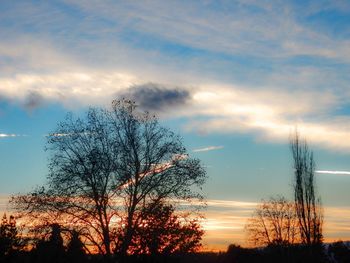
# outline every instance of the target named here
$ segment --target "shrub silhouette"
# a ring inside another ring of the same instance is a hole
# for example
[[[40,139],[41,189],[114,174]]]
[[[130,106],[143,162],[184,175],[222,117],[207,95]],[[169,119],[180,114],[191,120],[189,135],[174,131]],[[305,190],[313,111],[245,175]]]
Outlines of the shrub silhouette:
[[[344,243],[345,242],[339,241],[329,245],[328,252],[329,255],[331,259],[335,260],[338,263],[343,263],[350,262],[350,248]]]

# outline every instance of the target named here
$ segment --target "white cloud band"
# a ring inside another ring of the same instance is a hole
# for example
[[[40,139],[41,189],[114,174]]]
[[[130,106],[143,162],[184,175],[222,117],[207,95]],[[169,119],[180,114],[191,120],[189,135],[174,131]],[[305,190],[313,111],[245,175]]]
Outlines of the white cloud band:
[[[0,133],[0,138],[14,137],[18,137],[20,135],[14,134],[8,134]]]
[[[321,174],[325,174],[340,175],[350,175],[350,172],[348,171],[338,171],[322,170],[318,170],[316,171],[314,172],[316,173]]]
[[[207,147],[195,149],[194,148],[193,152],[204,152],[216,150],[222,149],[225,147],[223,146],[209,146]]]

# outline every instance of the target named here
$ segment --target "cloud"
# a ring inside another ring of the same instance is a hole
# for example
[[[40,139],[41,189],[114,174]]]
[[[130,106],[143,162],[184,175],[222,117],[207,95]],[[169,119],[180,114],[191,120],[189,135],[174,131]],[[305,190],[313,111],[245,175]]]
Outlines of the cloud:
[[[178,117],[187,118],[186,129],[204,133],[250,133],[259,140],[265,140],[286,142],[290,134],[297,126],[301,133],[311,142],[330,149],[350,151],[350,142],[346,143],[350,135],[350,117],[341,115],[334,115],[333,111],[342,106],[350,95],[343,94],[339,95],[326,90],[317,91],[300,89],[291,90],[266,87],[255,89],[249,87],[222,83],[212,84],[197,84],[193,82],[186,86],[176,87],[151,83],[145,84],[143,79],[134,74],[125,72],[104,70],[88,70],[82,71],[78,71],[38,74],[22,74],[0,78],[0,93],[3,100],[17,101],[28,109],[32,109],[48,102],[59,102],[69,108],[91,105],[109,105],[113,98],[124,96],[134,99],[143,109],[155,111],[163,117]]]
[[[44,99],[41,94],[35,91],[31,91],[26,97],[24,101],[24,105],[23,105],[27,110],[31,111],[43,105],[44,103]]]
[[[46,137],[64,137],[74,135],[73,133],[54,133],[50,134],[44,136]]]
[[[208,205],[208,206],[224,208],[233,208],[247,210],[251,210],[253,206],[254,208],[259,204],[256,202],[251,202],[239,200],[230,200],[214,199],[210,199],[206,202]]]
[[[134,76],[129,74],[116,71],[74,71],[68,72],[64,71],[51,74],[20,74],[10,77],[0,78],[0,93],[3,98],[13,101],[17,101],[27,108],[32,108],[38,106],[46,101],[51,102],[59,102],[70,108],[89,105],[99,105],[109,103],[114,99],[116,91],[124,89],[134,84],[138,79]]]
[[[340,38],[330,35],[327,28],[321,26],[315,27],[306,22],[308,18],[325,10],[349,10],[349,5],[336,3],[297,5],[290,2],[274,1],[270,3],[252,0],[217,4],[213,9],[210,2],[175,2],[166,4],[161,1],[122,3],[115,4],[96,1],[74,0],[57,7],[49,3],[13,3],[8,4],[5,19],[7,27],[1,27],[0,36],[5,40],[0,43],[0,98],[16,102],[29,110],[51,102],[58,102],[70,109],[90,105],[107,105],[117,96],[130,96],[145,109],[154,111],[166,118],[180,117],[188,121],[184,128],[204,133],[249,133],[258,140],[287,141],[290,131],[297,127],[313,143],[335,150],[350,151],[350,141],[348,144],[350,117],[345,113],[340,113],[350,99],[348,70],[350,59],[348,35],[344,34]],[[78,12],[73,16],[64,7],[75,8]]]
[[[16,137],[20,136],[21,135],[13,134],[8,134],[0,133],[0,138]]]
[[[1,77],[12,76],[20,74],[32,74],[37,73],[46,74],[64,70],[69,72],[71,68],[76,68],[80,64],[71,53],[67,51],[63,52],[56,45],[52,39],[39,36],[30,36],[23,32],[23,34],[14,34],[9,33],[7,37],[0,44],[0,57],[2,58],[2,62],[0,62],[0,67],[2,71],[0,75]],[[0,31],[0,35],[4,31]]]
[[[297,127],[301,134],[311,143],[331,150],[349,152],[350,150],[350,142],[346,142],[350,135],[349,131],[343,123],[338,123],[338,125],[334,125],[331,120],[325,120],[321,122],[315,123],[304,121],[301,118],[292,120],[286,118],[282,115],[273,117],[255,115],[253,114],[245,114],[243,115],[222,116],[209,118],[207,121],[194,121],[186,125],[186,129],[197,131],[204,134],[211,133],[248,133],[255,137],[259,141],[281,142],[283,143],[287,142],[288,138],[294,131],[296,127]],[[347,118],[346,122],[350,123],[350,118]]]
[[[150,39],[156,39],[166,42],[175,43],[192,48],[227,54],[247,54],[260,57],[277,58],[291,57],[302,55],[341,59],[349,61],[348,46],[347,42],[327,36],[323,30],[316,30],[307,23],[303,23],[303,18],[325,11],[314,5],[303,7],[284,1],[274,1],[270,3],[255,1],[250,1],[226,3],[220,3],[215,8],[211,8],[211,3],[190,1],[184,2],[163,3],[162,1],[153,1],[146,5],[140,2],[114,5],[97,1],[74,0],[69,3],[76,6],[98,22],[102,18],[127,26],[129,30],[133,32],[133,44],[141,42],[136,36],[141,35]],[[336,5],[327,4],[328,10],[334,10]],[[115,32],[111,25],[104,30]],[[334,50],[334,46],[339,47]]]
[[[297,127],[302,135],[313,144],[316,144],[329,149],[345,151],[350,151],[350,142],[346,143],[347,139],[350,135],[349,128],[350,118],[347,116],[337,115],[333,113],[334,108],[340,107],[342,103],[340,98],[328,91],[325,91],[281,90],[270,88],[256,90],[242,87],[221,85],[223,86],[204,86],[200,89],[193,92],[193,103],[191,109],[191,114],[198,117],[185,125],[186,129],[196,131],[200,133],[249,133],[259,140],[278,142],[287,142],[289,136]]]
[[[322,174],[340,175],[350,175],[350,172],[348,171],[338,171],[322,170],[319,170],[315,171],[315,173]]]
[[[193,152],[203,152],[222,149],[225,147],[223,146],[209,146],[207,147],[195,149],[194,148]]]
[[[183,106],[189,102],[191,98],[190,92],[185,89],[176,87],[173,88],[158,84],[152,83],[144,84],[133,86],[127,89],[118,96],[134,100],[142,109],[150,111],[161,111],[170,109],[170,108]]]

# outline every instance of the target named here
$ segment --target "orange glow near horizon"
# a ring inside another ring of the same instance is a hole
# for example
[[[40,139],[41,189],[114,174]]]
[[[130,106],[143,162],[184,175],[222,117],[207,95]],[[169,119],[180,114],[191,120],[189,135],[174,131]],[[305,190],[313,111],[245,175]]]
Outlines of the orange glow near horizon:
[[[200,220],[201,223],[205,232],[203,239],[203,244],[202,251],[211,251],[215,252],[220,251],[226,251],[229,244],[236,244],[247,247],[249,246],[244,229],[247,219],[250,218],[258,203],[250,202],[227,200],[207,200],[207,208],[204,212],[204,219]],[[350,206],[337,207],[333,206],[324,206],[324,225],[323,229],[324,237],[324,242],[331,242],[341,240],[350,240]],[[10,214],[9,208],[6,204],[8,197],[0,196],[0,211],[1,215],[5,211]]]
[[[242,246],[249,247],[250,245],[247,241],[247,237],[244,229],[247,219],[250,218],[257,204],[258,203],[221,200],[208,200],[208,208],[205,214],[206,219],[202,223],[205,233],[203,240],[203,246],[202,251],[226,251],[229,244],[237,244]],[[342,207],[324,206],[324,225],[323,230],[325,243],[343,240],[350,240],[350,207]]]

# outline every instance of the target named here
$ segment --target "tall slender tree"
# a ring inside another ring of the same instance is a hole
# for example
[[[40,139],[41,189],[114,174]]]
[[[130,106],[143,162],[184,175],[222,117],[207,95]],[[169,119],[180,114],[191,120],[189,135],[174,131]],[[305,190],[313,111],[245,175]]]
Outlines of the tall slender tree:
[[[305,244],[310,246],[322,243],[323,235],[322,236],[323,212],[320,197],[316,197],[314,171],[315,173],[315,163],[312,150],[310,150],[306,140],[301,140],[298,132],[296,131],[294,136],[290,142],[290,148],[292,153],[294,164],[294,196],[296,213],[297,215],[299,224],[301,241]]]

